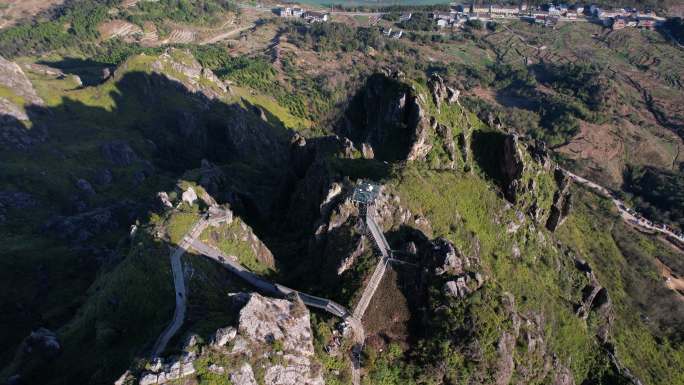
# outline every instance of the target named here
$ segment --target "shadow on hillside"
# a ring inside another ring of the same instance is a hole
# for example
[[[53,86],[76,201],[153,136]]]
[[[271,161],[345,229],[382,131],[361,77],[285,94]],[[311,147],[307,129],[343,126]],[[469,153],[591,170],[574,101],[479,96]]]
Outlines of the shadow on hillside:
[[[105,76],[105,71],[114,71],[111,65],[90,59],[85,59],[70,57],[57,61],[41,60],[36,63],[58,69],[67,74],[79,76],[84,86],[94,86],[102,83],[107,76]]]
[[[11,333],[0,333],[0,345],[5,347],[0,366],[5,366],[20,342],[32,330],[43,326],[57,331],[94,294],[77,296],[73,293],[85,293],[101,267],[113,268],[127,251],[122,243],[134,223],[146,223],[151,212],[159,210],[158,191],[173,191],[177,179],[193,180],[203,186],[221,203],[229,203],[249,225],[267,222],[273,205],[283,191],[282,187],[290,174],[288,138],[293,134],[271,115],[265,120],[253,108],[211,99],[199,92],[190,92],[181,84],[160,75],[132,71],[116,81],[114,91],[107,95],[102,88],[85,88],[71,94],[75,99],[64,98],[57,106],[27,106],[26,111],[31,128],[11,116],[0,116],[0,158],[3,180],[0,191],[25,192],[36,201],[35,206],[25,207],[16,199],[1,211],[0,231],[11,239],[32,239],[22,245],[32,257],[31,263],[20,264],[14,257],[23,254],[2,255],[3,261],[14,261],[0,271],[0,281],[12,282],[9,275],[26,278],[14,286],[13,291],[0,294],[2,313],[0,329]],[[125,357],[104,374],[99,367],[106,354],[83,356],[82,368],[70,372],[71,383],[112,383],[142,348],[138,341],[121,348]],[[113,253],[119,257],[95,263],[91,269],[74,262],[58,268],[44,261],[51,255],[78,255],[77,260],[91,261],[99,254]],[[100,323],[88,324],[79,340],[63,339],[64,349],[100,345]],[[103,68],[92,62],[74,61],[60,64],[65,71]],[[117,216],[114,210],[121,205],[126,206],[129,215]],[[56,375],[39,383],[57,383],[64,379]],[[21,314],[36,312],[38,317],[27,318]],[[144,330],[144,321],[135,326]]]
[[[412,141],[421,118],[419,106],[414,101],[415,97],[414,93],[408,85],[394,78],[387,77],[383,74],[373,74],[368,79],[365,84],[352,98],[343,115],[336,124],[336,132],[352,140],[357,149],[361,149],[362,143],[370,143],[375,153],[375,159],[392,162],[406,159],[411,149]]]
[[[502,133],[493,131],[474,131],[472,139],[472,148],[475,161],[486,177],[493,181],[497,186],[502,187],[504,184],[504,177],[502,173],[500,162],[500,156],[503,150],[504,142],[506,136]]]

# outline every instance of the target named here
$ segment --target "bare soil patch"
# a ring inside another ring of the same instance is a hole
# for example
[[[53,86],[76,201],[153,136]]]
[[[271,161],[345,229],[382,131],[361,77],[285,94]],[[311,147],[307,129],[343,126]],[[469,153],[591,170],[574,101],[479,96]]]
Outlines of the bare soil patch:
[[[47,10],[56,5],[62,4],[65,0],[1,0],[0,4],[3,8],[0,8],[0,28],[11,26],[22,20],[31,18],[39,13]]]
[[[670,267],[665,264],[658,258],[655,259],[659,272],[665,281],[665,285],[670,289],[677,292],[680,296],[681,299],[684,299],[684,278],[674,273]]]
[[[133,37],[137,36],[142,37],[143,31],[140,27],[134,24],[121,20],[115,20],[106,22],[98,26],[98,29],[103,39],[120,38],[127,40]]]
[[[383,341],[386,343],[390,341],[404,342],[408,337],[408,322],[411,316],[406,298],[400,289],[398,281],[399,277],[396,271],[389,266],[378,288],[370,302],[369,306],[364,316],[363,321],[366,333],[371,342],[376,345],[381,345]]]

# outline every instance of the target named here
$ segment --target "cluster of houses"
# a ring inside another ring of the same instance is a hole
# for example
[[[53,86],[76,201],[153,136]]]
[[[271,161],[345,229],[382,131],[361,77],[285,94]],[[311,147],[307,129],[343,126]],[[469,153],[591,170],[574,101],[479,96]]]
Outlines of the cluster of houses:
[[[517,18],[552,27],[562,20],[571,21],[581,18],[598,23],[614,29],[620,29],[626,27],[635,27],[652,29],[664,22],[665,18],[659,17],[650,11],[642,11],[632,8],[605,10],[595,5],[586,6],[575,4],[570,6],[563,4],[548,4],[537,7],[528,7],[524,3],[517,6],[462,4],[452,4],[450,12],[435,12],[431,15],[440,28],[453,27],[459,27],[468,20],[492,21],[505,18]],[[411,13],[400,16],[411,18]]]
[[[276,9],[276,14],[281,17],[287,17],[302,18],[310,23],[323,22],[327,22],[329,19],[329,14],[321,12],[309,11],[302,8],[296,7],[291,8],[289,7],[281,7]]]

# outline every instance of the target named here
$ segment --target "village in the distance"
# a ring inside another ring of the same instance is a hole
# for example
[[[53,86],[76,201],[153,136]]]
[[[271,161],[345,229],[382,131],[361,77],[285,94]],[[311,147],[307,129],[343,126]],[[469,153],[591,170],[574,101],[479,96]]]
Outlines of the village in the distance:
[[[576,4],[568,5],[564,3],[550,3],[539,6],[531,6],[521,3],[517,5],[500,5],[492,4],[486,5],[470,3],[451,3],[448,11],[435,11],[430,14],[436,26],[441,29],[450,29],[454,30],[463,28],[470,23],[487,23],[505,19],[518,19],[554,28],[559,22],[591,22],[616,30],[624,28],[634,28],[655,29],[666,21],[665,17],[658,15],[651,9],[640,9],[629,7],[610,9],[604,9],[595,4],[587,5]],[[300,18],[310,23],[327,22],[333,12],[324,12],[309,10],[300,6],[286,5],[273,9],[279,17]],[[388,29],[383,32],[389,37],[401,38],[404,31]],[[398,18],[399,23],[410,21],[413,16],[413,12],[404,12]],[[382,13],[370,12],[371,16],[370,24],[376,24],[382,17]]]

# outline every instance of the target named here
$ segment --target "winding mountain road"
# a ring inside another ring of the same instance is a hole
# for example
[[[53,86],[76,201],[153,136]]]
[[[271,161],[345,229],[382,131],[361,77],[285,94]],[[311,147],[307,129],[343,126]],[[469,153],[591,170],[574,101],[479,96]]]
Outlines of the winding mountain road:
[[[637,217],[628,211],[624,202],[614,197],[608,189],[596,183],[579,176],[567,170],[563,169],[561,170],[568,175],[572,179],[578,183],[586,186],[596,191],[601,195],[611,200],[620,214],[623,220],[633,225],[649,230],[658,232],[674,238],[684,243],[684,236],[680,236],[669,230],[659,227],[653,225],[654,222],[646,219]]]
[[[252,23],[251,24],[241,27],[212,36],[198,43],[200,45],[204,45],[213,44],[218,42],[235,36],[239,36],[243,32],[251,29],[256,27],[256,24]]]

